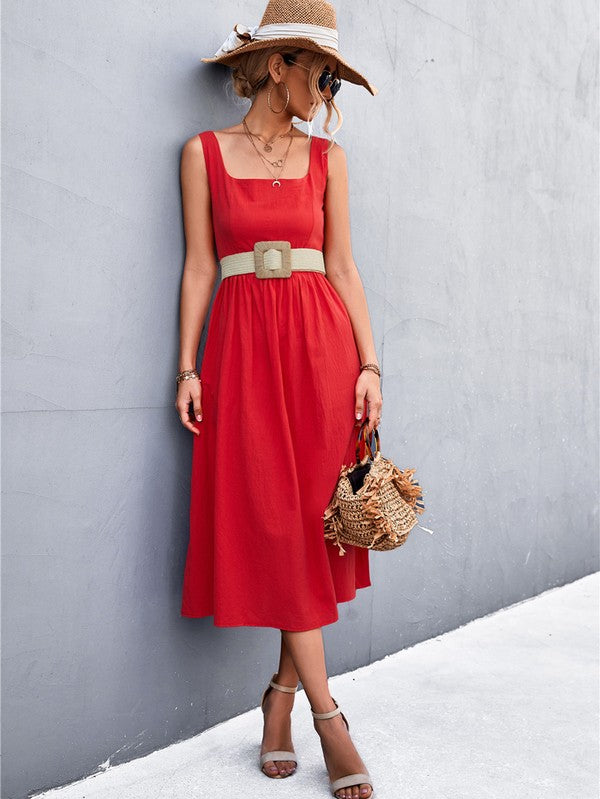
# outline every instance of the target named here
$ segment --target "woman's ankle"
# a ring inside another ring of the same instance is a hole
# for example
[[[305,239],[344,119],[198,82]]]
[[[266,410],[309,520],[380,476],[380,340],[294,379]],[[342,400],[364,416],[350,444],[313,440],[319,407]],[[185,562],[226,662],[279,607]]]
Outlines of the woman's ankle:
[[[277,684],[292,688],[297,687],[298,683],[298,679],[291,674],[276,672],[274,680]]]
[[[311,700],[311,711],[315,713],[327,713],[337,709],[333,698],[329,696],[330,697],[321,697],[317,699]],[[315,721],[319,721],[316,718]]]

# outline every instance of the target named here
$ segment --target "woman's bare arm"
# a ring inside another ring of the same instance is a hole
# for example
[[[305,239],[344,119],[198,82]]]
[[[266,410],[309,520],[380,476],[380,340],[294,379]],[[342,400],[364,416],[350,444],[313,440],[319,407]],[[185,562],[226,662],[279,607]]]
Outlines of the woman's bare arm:
[[[214,252],[214,236],[212,222],[210,192],[201,139],[196,135],[185,143],[182,152],[180,171],[186,251],[181,287],[180,306],[180,343],[178,367],[179,371],[196,368],[196,363],[200,339],[218,272],[218,266]],[[178,396],[176,404],[182,424],[197,433],[190,421],[188,411],[190,402],[194,402],[194,412],[197,417],[201,414],[199,384],[197,380],[186,380],[179,384]]]
[[[352,255],[349,210],[347,165],[344,149],[336,143],[328,154],[329,169],[325,197],[325,221],[324,254],[327,278],[336,290],[346,307],[350,318],[361,363],[377,363],[376,355],[367,302],[362,282]],[[365,370],[361,374],[357,384],[356,401],[356,410],[362,410],[365,395],[369,402],[369,424],[367,429],[369,434],[377,423],[382,404],[379,378],[373,371]]]
[[[328,154],[329,167],[325,200],[325,229],[324,254],[327,276],[346,306],[351,320],[358,350],[363,364],[377,362],[366,298],[361,280],[352,254],[349,212],[348,187],[348,180],[345,151],[336,143]]]

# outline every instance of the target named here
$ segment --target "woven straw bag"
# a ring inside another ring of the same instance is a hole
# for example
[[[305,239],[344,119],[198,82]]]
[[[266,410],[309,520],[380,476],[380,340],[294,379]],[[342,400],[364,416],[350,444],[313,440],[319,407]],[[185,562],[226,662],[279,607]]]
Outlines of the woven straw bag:
[[[417,522],[417,513],[423,513],[422,492],[418,482],[412,479],[415,469],[400,470],[392,461],[381,456],[379,434],[376,427],[373,431],[376,442],[375,455],[366,437],[367,418],[360,427],[356,444],[356,463],[349,466],[342,465],[336,488],[323,516],[326,539],[332,539],[340,549],[339,556],[345,555],[344,544],[381,551],[394,549],[402,545]],[[362,436],[368,452],[361,461],[358,453]]]

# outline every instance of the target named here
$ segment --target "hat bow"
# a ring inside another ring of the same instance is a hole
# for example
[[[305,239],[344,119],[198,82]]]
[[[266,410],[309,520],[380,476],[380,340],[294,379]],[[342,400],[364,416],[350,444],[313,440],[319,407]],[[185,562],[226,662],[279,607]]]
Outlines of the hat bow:
[[[257,31],[260,25],[248,26],[238,23],[234,27],[226,39],[216,53],[214,57],[218,57],[236,49],[254,38]]]

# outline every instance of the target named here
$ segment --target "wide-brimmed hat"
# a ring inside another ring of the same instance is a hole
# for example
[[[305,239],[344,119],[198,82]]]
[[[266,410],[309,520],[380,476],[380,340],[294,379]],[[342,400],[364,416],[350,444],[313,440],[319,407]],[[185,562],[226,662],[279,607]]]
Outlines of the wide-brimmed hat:
[[[323,0],[269,0],[259,25],[249,26],[238,23],[213,57],[202,58],[202,62],[215,62],[233,66],[241,54],[277,45],[285,46],[290,45],[325,54],[331,55],[338,63],[337,71],[340,78],[365,87],[373,96],[379,92],[362,74],[350,66],[338,51],[338,32],[336,26],[336,13],[333,5]]]

